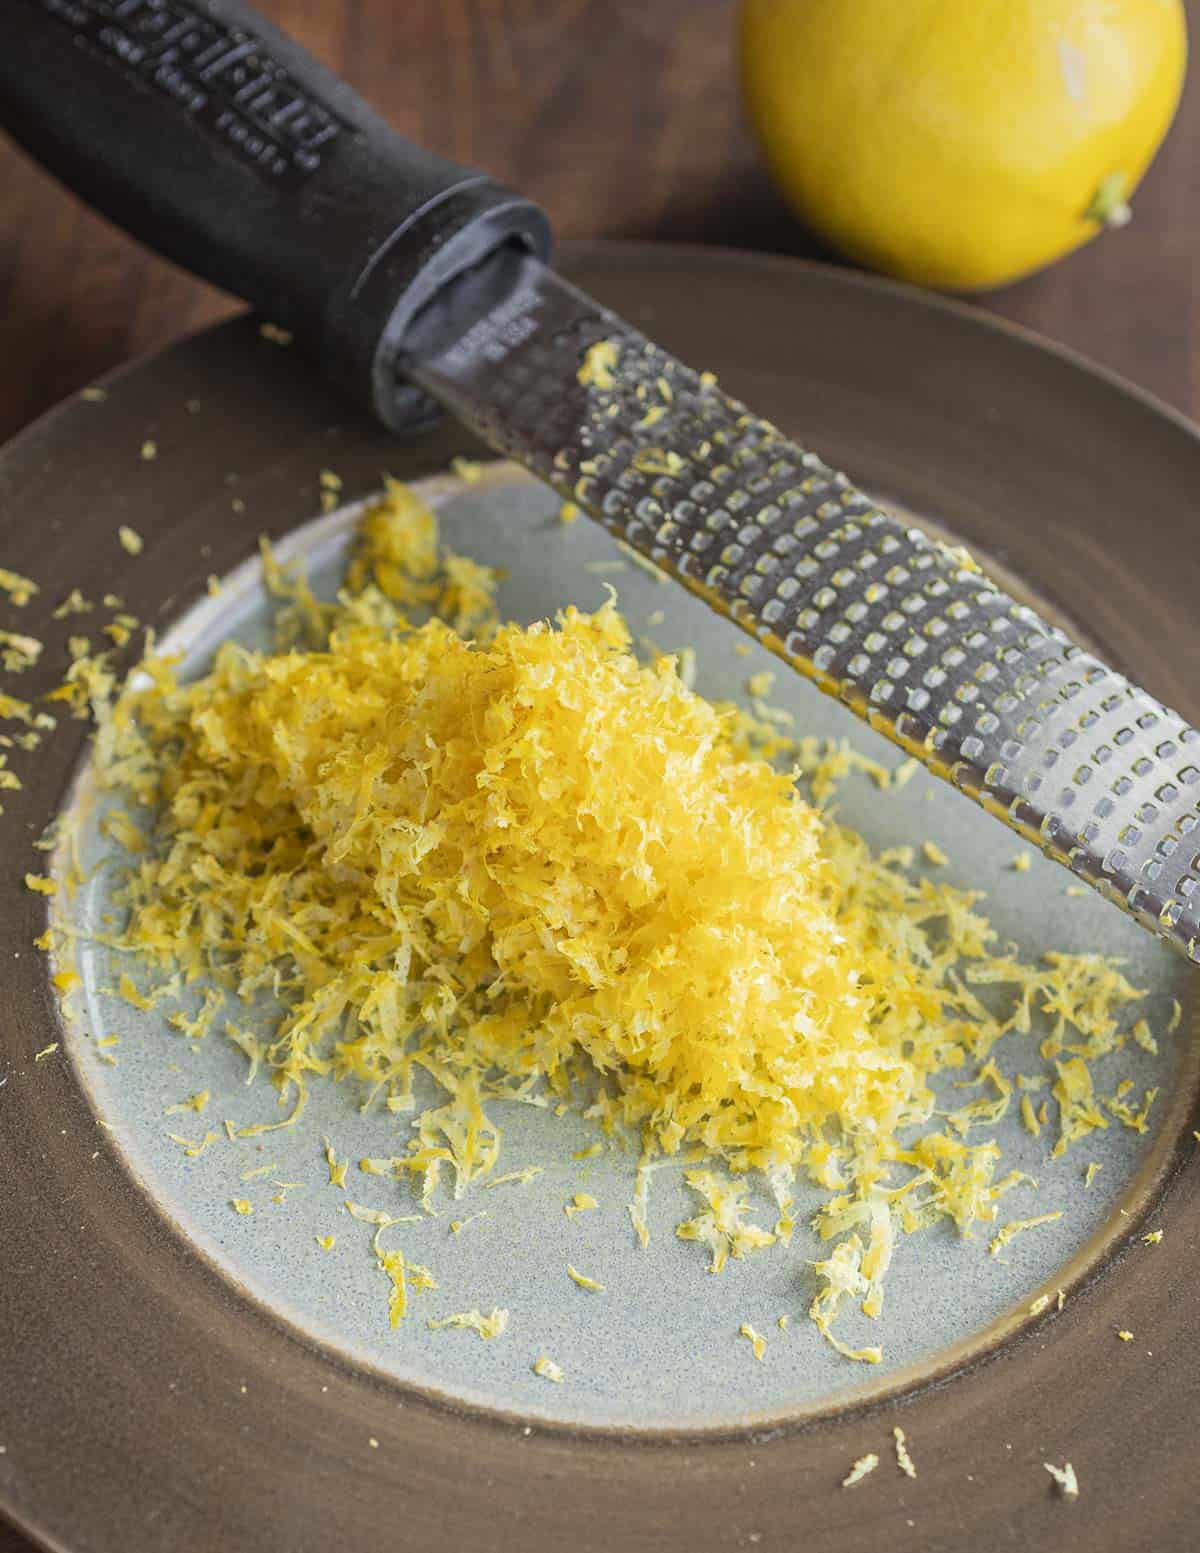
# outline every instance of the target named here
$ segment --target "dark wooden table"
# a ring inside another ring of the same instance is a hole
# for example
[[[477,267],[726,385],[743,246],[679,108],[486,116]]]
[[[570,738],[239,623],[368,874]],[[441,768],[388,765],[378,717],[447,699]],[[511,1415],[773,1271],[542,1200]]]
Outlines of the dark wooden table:
[[[406,134],[459,160],[482,165],[546,205],[561,237],[616,236],[702,242],[828,258],[789,215],[764,172],[741,117],[731,61],[732,0],[274,0],[259,0],[267,12],[345,75]],[[115,365],[223,316],[237,304],[146,253],[83,207],[7,144],[0,144],[0,438],[6,437],[68,393]],[[1135,200],[1135,221],[1039,276],[978,303],[1077,349],[1192,415],[1200,414],[1200,86],[1193,79],[1171,136]],[[29,1545],[0,1525],[0,1553],[23,1553]],[[1190,20],[1200,23],[1200,0],[1189,0]]]

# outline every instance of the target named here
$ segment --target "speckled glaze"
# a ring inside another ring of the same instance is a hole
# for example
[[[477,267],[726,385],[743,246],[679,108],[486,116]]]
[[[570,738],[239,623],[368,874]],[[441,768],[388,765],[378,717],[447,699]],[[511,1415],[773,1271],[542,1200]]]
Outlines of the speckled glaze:
[[[1005,1129],[1006,1154],[1043,1180],[1010,1216],[1064,1207],[1062,1223],[1014,1242],[1002,1264],[946,1235],[914,1237],[898,1256],[883,1324],[848,1319],[845,1336],[884,1342],[883,1373],[840,1364],[804,1320],[806,1242],[706,1276],[702,1252],[672,1238],[689,1196],[665,1171],[652,1188],[650,1253],[635,1250],[626,1217],[631,1162],[570,1160],[589,1134],[571,1118],[508,1123],[504,1168],[544,1164],[537,1182],[480,1193],[434,1222],[392,1232],[441,1282],[398,1336],[386,1327],[386,1285],[329,1185],[318,1138],[327,1131],[344,1156],[385,1151],[395,1120],[358,1116],[349,1090],[327,1093],[305,1130],[213,1149],[189,1165],[163,1136],[162,1108],[199,1086],[213,1088],[210,1116],[272,1120],[270,1093],[241,1084],[243,1059],[217,1043],[162,1063],[163,1028],[112,1008],[103,963],[87,962],[90,1027],[121,1031],[117,1068],[104,1066],[84,1034],[60,1028],[44,965],[28,948],[45,908],[14,882],[38,857],[24,845],[65,798],[82,742],[70,733],[50,745],[5,813],[0,935],[7,990],[0,1034],[0,1148],[9,1187],[0,1203],[0,1504],[48,1542],[73,1548],[364,1547],[582,1549],[859,1548],[1047,1547],[1187,1546],[1191,1480],[1169,1445],[1196,1399],[1191,1369],[1176,1360],[1196,1324],[1194,1237],[1200,1214],[1191,1149],[1193,978],[1102,902],[1066,898],[1067,876],[1041,860],[1024,876],[1004,870],[1018,843],[923,775],[896,797],[848,783],[841,813],[878,843],[932,833],[952,857],[951,877],[986,884],[998,929],[1025,945],[1126,951],[1159,1019],[1175,995],[1188,1015],[1158,1063],[1129,1062],[1139,1084],[1166,1081],[1147,1140],[1115,1129],[1047,1172],[1045,1142]],[[1178,540],[1200,473],[1200,447],[1188,429],[1102,378],[959,311],[832,271],[727,255],[613,247],[578,254],[573,276],[886,498],[934,518],[1015,574],[1172,705],[1196,714],[1199,557]],[[318,469],[335,467],[352,497],[376,487],[381,471],[417,478],[466,448],[450,427],[406,448],[347,416],[293,357],[242,323],[209,333],[116,379],[105,402],[64,405],[0,457],[3,562],[44,580],[44,596],[6,625],[46,637],[52,665],[70,626],[47,618],[69,586],[122,591],[134,613],[169,624],[252,552],[256,534],[291,531],[314,511]],[[637,573],[587,571],[613,554],[599,531],[556,524],[552,497],[501,470],[485,487],[443,488],[447,534],[459,549],[509,566],[505,611],[530,618],[568,600],[593,606],[611,581],[636,626],[663,608],[656,642],[698,647],[702,690],[732,695],[760,662],[731,653],[737,634],[693,601]],[[251,576],[179,626],[197,654],[226,630],[255,631]],[[778,677],[774,696],[814,731],[870,736],[808,687]],[[424,1315],[506,1304],[512,1325],[497,1342],[425,1330]],[[344,523],[335,515],[296,537],[320,573],[335,575]],[[1070,1458],[1081,1476],[1080,1501],[1059,1503],[1040,1462]],[[355,1200],[408,1212],[394,1185],[358,1176]],[[920,1477],[901,1478],[889,1452],[893,1423],[907,1430]],[[837,1488],[852,1459],[874,1449],[883,1467],[852,1492]],[[772,1340],[761,1366],[734,1333],[747,1318]],[[251,1169],[306,1184],[276,1206]],[[540,1351],[563,1364],[568,1383],[551,1387],[528,1369]],[[144,533],[146,552],[132,563],[113,538],[121,521]],[[1028,1317],[1035,1294],[1065,1287],[1064,1311]],[[608,1286],[588,1296],[564,1277],[568,1259]],[[561,1202],[582,1188],[602,1209],[567,1220]],[[1080,1178],[1086,1158],[1106,1166],[1086,1194]],[[452,1237],[448,1218],[489,1214]],[[1157,1247],[1136,1238],[1149,1224],[1167,1231]],[[256,1203],[245,1220],[228,1207],[234,1195]],[[137,459],[145,437],[160,445],[153,464]],[[198,1136],[210,1117],[172,1119]]]

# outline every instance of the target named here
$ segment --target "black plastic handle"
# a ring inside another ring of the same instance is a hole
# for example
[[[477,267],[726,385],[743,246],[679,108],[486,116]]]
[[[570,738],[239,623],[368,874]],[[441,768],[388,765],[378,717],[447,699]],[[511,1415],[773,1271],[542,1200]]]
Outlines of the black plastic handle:
[[[397,382],[407,334],[419,314],[427,337],[437,300],[451,282],[513,244],[545,258],[551,242],[544,212],[477,171],[466,170],[405,141],[340,80],[240,0],[9,0],[0,47],[0,122],[26,149],[91,205],[160,253],[250,302],[269,318],[287,328],[329,371],[396,430],[411,419],[417,395]]]

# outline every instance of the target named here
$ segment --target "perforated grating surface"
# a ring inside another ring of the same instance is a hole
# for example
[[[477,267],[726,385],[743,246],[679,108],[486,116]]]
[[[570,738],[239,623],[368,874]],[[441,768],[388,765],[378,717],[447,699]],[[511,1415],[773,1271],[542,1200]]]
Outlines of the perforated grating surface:
[[[721,391],[714,380],[683,365],[531,259],[513,295],[442,355],[411,370],[412,378],[499,451],[518,460],[906,749],[1195,961],[1200,961],[1200,733],[991,584],[969,558],[886,516],[845,479]]]

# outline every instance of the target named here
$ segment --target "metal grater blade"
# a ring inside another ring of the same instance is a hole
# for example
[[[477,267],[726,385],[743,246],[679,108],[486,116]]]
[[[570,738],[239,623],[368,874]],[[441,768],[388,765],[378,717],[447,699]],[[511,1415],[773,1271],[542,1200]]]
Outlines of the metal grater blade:
[[[968,557],[887,516],[842,476],[720,390],[713,377],[686,367],[534,259],[515,260],[513,289],[451,346],[405,368],[408,376],[493,447],[520,462],[909,752],[1194,961],[1200,962],[1200,732],[994,586]]]

